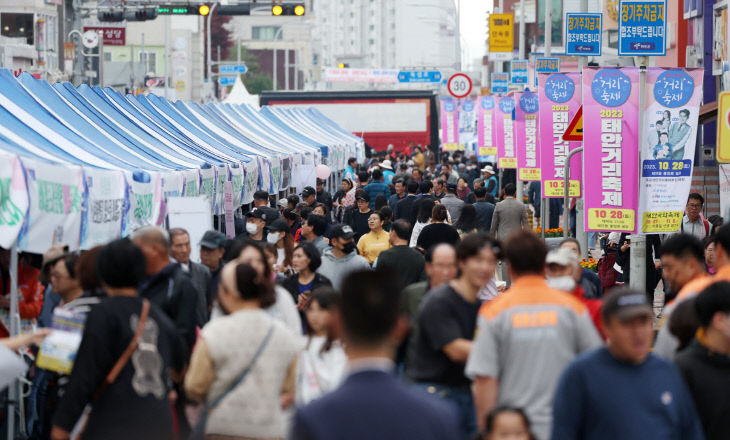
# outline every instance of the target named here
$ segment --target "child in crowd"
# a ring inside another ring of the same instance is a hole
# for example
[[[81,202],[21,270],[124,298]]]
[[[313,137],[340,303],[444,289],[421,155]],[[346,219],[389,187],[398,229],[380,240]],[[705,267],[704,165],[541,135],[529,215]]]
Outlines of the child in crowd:
[[[527,415],[520,408],[498,407],[487,415],[485,431],[478,436],[476,440],[501,440],[505,439],[516,440],[536,440],[530,430],[530,424]]]
[[[329,287],[321,287],[314,290],[310,304],[306,311],[306,315],[308,326],[308,337],[306,346],[300,355],[298,364],[296,398],[297,406],[303,406],[331,391],[339,385],[344,376],[347,363],[347,359],[337,335],[333,335],[333,313],[336,309],[339,294]]]

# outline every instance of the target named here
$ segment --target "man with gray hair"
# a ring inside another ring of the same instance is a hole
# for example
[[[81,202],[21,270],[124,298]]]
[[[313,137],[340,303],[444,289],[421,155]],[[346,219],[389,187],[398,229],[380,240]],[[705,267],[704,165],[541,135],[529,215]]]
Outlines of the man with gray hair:
[[[196,310],[196,315],[197,325],[202,328],[207,321],[207,315],[208,302],[206,296],[211,278],[211,273],[207,267],[199,263],[196,263],[190,260],[191,248],[189,233],[184,228],[170,228],[169,233],[171,242],[170,251],[170,258],[179,264],[182,270],[190,276],[192,283],[198,294],[198,304]]]
[[[161,308],[174,323],[179,333],[185,340],[190,351],[195,341],[196,316],[199,296],[192,282],[191,278],[185,273],[177,262],[171,262],[169,255],[170,249],[170,243],[169,234],[162,228],[151,226],[145,226],[135,231],[132,235],[132,240],[143,252],[146,262],[146,279],[139,289],[140,296],[147,299]]]

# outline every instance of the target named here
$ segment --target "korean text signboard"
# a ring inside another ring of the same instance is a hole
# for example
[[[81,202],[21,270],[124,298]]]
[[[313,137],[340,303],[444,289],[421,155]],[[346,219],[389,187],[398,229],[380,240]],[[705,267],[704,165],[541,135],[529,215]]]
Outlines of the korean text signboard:
[[[505,72],[491,72],[491,90],[492,94],[508,93],[509,84],[509,74]]]
[[[538,87],[538,73],[558,73],[560,70],[560,59],[556,57],[537,57],[535,61],[535,86]]]
[[[532,92],[515,93],[515,124],[516,144],[518,163],[518,179],[524,181],[541,181],[540,158],[540,152],[538,146],[538,95]]]
[[[457,102],[452,98],[441,98],[441,119],[442,141],[443,151],[456,151],[458,148],[459,128]]]
[[[460,146],[470,145],[477,135],[477,117],[476,100],[474,99],[467,98],[458,100],[459,108],[458,116],[459,120],[459,140],[458,142]]]
[[[566,55],[579,56],[600,56],[602,52],[602,13],[566,13],[565,33],[566,43]]]
[[[489,52],[513,52],[514,48],[514,14],[490,14],[489,19]]]
[[[478,131],[477,154],[478,160],[486,160],[486,156],[492,156],[497,154],[497,150],[494,133],[494,129],[495,97],[488,95],[479,98],[478,113]]]
[[[511,63],[511,83],[517,85],[526,85],[528,82],[528,60],[512,60]]]
[[[102,27],[86,26],[84,28],[84,32],[91,31],[102,31],[103,35],[103,44],[111,46],[124,46],[126,43],[125,37],[126,29],[123,27]]]
[[[638,68],[625,67],[614,69],[587,68],[583,70],[583,122],[585,139],[590,141],[584,142],[584,163],[589,164],[591,172],[585,172],[586,230],[632,232],[636,232],[636,215],[639,199],[638,152],[639,74]]]
[[[619,33],[618,56],[661,56],[666,54],[666,0],[621,0],[619,6]]]
[[[539,74],[539,82],[544,85],[538,89],[539,99],[540,148],[541,154],[541,174],[543,186],[543,196],[547,198],[560,198],[564,197],[565,162],[569,152],[582,146],[582,142],[569,142],[563,140],[563,134],[568,127],[569,123],[579,110],[581,102],[580,87],[580,73],[571,72],[554,74]],[[582,184],[582,154],[576,154],[571,158],[570,167],[569,196],[574,197],[581,197]]]
[[[26,187],[26,181],[22,163],[18,157],[14,155],[10,155],[4,152],[0,152],[0,246],[8,250],[15,242],[25,222],[29,205],[28,194]]]
[[[513,96],[506,96],[498,99],[495,116],[495,123],[494,125],[497,144],[498,167],[503,169],[508,168],[517,168],[517,160],[515,146],[513,117],[513,113],[515,106],[515,101]]]
[[[639,140],[642,150],[642,161],[641,165],[639,218],[641,222],[641,233],[653,233],[675,232],[679,230],[691,185],[693,160],[695,153],[700,103],[702,97],[703,69],[682,69],[648,68],[646,76],[647,92],[642,124],[644,124],[644,139]]]

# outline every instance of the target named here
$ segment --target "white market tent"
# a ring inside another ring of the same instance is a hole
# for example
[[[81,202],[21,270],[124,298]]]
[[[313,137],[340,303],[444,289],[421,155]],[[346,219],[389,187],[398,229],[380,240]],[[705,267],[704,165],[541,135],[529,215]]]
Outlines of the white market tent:
[[[73,249],[86,249],[122,236],[143,225],[159,225],[164,221],[166,197],[208,195],[212,214],[222,215],[225,183],[232,182],[234,208],[251,202],[255,191],[263,189],[273,194],[293,188],[299,190],[308,185],[314,186],[316,164],[325,163],[335,172],[343,170],[347,156],[364,157],[364,142],[343,129],[314,109],[275,109],[242,103],[253,97],[241,86],[235,102],[203,104],[169,100],[153,95],[125,96],[111,89],[82,85],[77,88],[69,83],[50,84],[25,73],[16,78],[8,70],[0,69],[0,247],[9,248],[16,244],[19,251],[42,253],[55,242],[67,243]]]
[[[257,95],[253,95],[249,93],[239,76],[236,80],[228,96],[223,102],[226,104],[239,104],[237,105],[245,104],[250,105],[257,108],[259,107],[259,99]]]

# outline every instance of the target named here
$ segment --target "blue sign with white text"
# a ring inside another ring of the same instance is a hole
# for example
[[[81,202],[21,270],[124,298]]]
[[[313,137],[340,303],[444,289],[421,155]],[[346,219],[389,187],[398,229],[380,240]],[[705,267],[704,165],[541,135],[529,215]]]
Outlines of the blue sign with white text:
[[[442,75],[440,71],[400,71],[398,75],[398,81],[402,83],[439,83],[442,79]]]
[[[602,13],[567,13],[565,26],[566,44],[566,55],[577,56],[600,56],[602,52]]]
[[[505,72],[491,72],[491,90],[492,94],[504,93],[508,93],[509,81],[509,74]]]
[[[511,60],[511,83],[518,85],[526,85],[528,81],[528,69],[529,67],[528,60]]]
[[[619,37],[618,56],[661,56],[666,55],[666,21],[667,15],[666,0],[621,0],[619,7]]]
[[[248,69],[246,65],[219,65],[219,73],[224,74],[242,74],[246,73]]]
[[[218,78],[218,82],[219,84],[224,86],[236,84],[235,83],[237,77],[234,77],[222,76]]]

